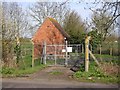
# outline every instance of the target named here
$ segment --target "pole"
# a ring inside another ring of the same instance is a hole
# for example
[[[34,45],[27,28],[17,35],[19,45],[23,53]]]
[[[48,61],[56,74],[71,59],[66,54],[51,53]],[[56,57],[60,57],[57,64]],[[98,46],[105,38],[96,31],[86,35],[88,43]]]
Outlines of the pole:
[[[68,64],[68,58],[67,47],[67,40],[65,41],[66,45],[66,51],[65,49],[66,53],[65,65],[66,67]]]
[[[84,52],[84,48],[82,43],[82,55]]]
[[[55,66],[56,64],[56,44],[55,46]]]
[[[34,67],[34,43],[32,41],[32,67]]]
[[[91,56],[95,61],[98,66],[100,66],[99,62],[98,61],[95,56],[94,56],[90,50],[89,51],[89,52]]]
[[[85,40],[85,71],[88,72],[89,66],[89,44],[90,36],[87,36]]]
[[[92,53],[93,52],[92,47],[92,45],[90,45],[90,49]]]
[[[113,52],[112,47],[112,41],[110,44],[110,54],[112,57],[112,50]]]
[[[101,51],[102,51],[101,48],[101,44],[99,45],[100,47],[100,56],[102,54]]]
[[[112,46],[110,49],[110,54],[112,57]]]

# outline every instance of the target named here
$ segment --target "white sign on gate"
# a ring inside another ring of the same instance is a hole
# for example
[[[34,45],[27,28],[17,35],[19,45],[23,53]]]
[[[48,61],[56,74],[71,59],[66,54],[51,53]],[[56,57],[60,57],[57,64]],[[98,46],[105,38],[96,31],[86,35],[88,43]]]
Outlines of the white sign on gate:
[[[67,52],[72,52],[72,47],[67,47]]]
[[[72,52],[72,47],[67,47],[67,52]],[[62,52],[66,52],[66,49],[62,49]]]

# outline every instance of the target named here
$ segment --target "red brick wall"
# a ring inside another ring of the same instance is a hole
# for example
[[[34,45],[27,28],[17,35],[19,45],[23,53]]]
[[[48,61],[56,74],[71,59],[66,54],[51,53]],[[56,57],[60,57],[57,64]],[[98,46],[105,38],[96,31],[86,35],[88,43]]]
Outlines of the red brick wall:
[[[47,44],[64,44],[64,37],[61,33],[54,25],[49,19],[46,19],[44,22],[35,34],[33,38],[34,46],[34,54],[35,58],[39,57],[41,55],[42,51],[42,47],[44,40],[46,43]]]

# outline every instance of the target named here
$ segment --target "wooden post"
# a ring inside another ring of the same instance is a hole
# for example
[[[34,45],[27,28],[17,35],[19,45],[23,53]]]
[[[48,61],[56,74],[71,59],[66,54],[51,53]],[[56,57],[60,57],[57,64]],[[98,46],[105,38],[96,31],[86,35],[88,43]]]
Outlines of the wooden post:
[[[99,45],[100,47],[100,56],[102,51],[101,48],[101,44]]]
[[[34,67],[34,43],[32,41],[32,67]]]
[[[90,47],[91,53],[93,50],[92,49],[92,45],[90,45]]]
[[[25,47],[24,51],[25,49],[25,55],[27,55],[27,51]]]
[[[113,45],[111,41],[110,46],[110,54],[112,57],[112,53],[113,49],[112,50],[113,46],[112,48]]]
[[[55,66],[56,64],[56,44],[55,47],[55,58],[54,56],[55,60]]]
[[[88,72],[89,68],[89,41],[91,37],[89,36],[87,36],[85,40],[85,71]]]
[[[102,48],[101,44],[99,44],[99,48],[100,52],[99,51],[100,57],[100,61],[102,61],[102,57],[101,56],[102,54],[102,50],[101,46]]]
[[[99,62],[98,61],[89,49],[89,52],[92,57],[95,61],[98,66],[100,66]]]
[[[110,49],[110,54],[112,57],[112,46]]]
[[[84,48],[82,43],[82,55],[84,52]]]

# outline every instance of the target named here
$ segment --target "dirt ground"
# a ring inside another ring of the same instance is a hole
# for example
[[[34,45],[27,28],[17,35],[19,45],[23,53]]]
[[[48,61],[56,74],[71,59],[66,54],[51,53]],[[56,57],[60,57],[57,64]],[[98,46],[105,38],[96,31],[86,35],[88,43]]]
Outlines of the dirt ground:
[[[29,76],[30,79],[44,79],[55,80],[53,79],[58,80],[68,80],[72,79],[71,76],[72,76],[74,72],[70,70],[70,68],[63,67],[57,66],[53,66],[55,67],[48,67],[42,70],[30,75]]]

